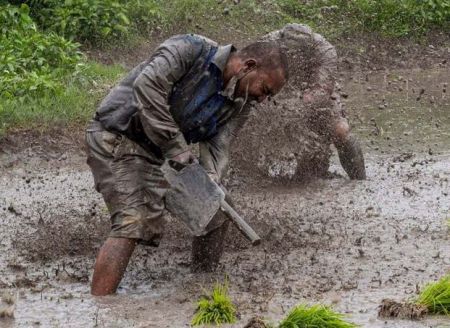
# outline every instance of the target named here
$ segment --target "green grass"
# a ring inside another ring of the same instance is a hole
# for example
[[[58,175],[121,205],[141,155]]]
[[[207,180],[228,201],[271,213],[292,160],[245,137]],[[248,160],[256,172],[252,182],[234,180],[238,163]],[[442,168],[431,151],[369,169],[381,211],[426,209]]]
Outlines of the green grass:
[[[220,2],[216,0],[173,0],[169,1],[155,0],[132,0],[139,3],[141,7],[148,6],[152,8],[149,20],[150,24],[145,24],[140,16],[146,14],[150,11],[133,9],[132,25],[138,34],[143,32],[145,37],[149,37],[147,33],[155,31],[167,35],[182,33],[194,33],[206,35],[218,41],[223,38],[230,39],[230,37],[236,39],[253,38],[278,28],[289,22],[296,20],[280,10],[277,0],[243,0],[238,5],[234,5],[232,0],[225,0]]]
[[[433,314],[441,314],[450,315],[450,274],[445,276],[436,282],[432,282],[426,285],[421,291],[418,297],[414,303],[426,306],[429,312]]]
[[[344,315],[341,314],[334,311],[329,307],[322,305],[317,305],[309,306],[302,304],[293,308],[284,320],[279,323],[278,328],[308,328],[312,327],[329,328],[351,328],[358,327],[357,325],[344,320]]]
[[[219,325],[226,323],[236,323],[236,309],[228,293],[228,283],[226,282],[222,284],[217,283],[214,287],[212,292],[207,296],[203,296],[197,303],[197,310],[192,320],[191,324],[192,326],[207,325]]]
[[[375,33],[387,37],[402,37],[407,36],[418,37],[435,28],[443,28],[448,30],[450,18],[450,0],[351,0],[321,0],[309,1],[287,0],[275,0],[285,14],[309,24],[327,35],[334,32],[352,34],[356,31],[368,33]]]
[[[26,129],[47,128],[55,125],[84,124],[91,118],[99,101],[106,95],[108,91],[125,72],[123,68],[119,66],[107,66],[96,63],[90,62],[83,66],[77,76],[69,78],[62,77],[64,82],[62,87],[55,90],[49,90],[38,97],[4,99],[0,98],[0,136],[7,131],[11,129]]]
[[[131,24],[135,26],[134,31],[143,31],[146,35],[155,28],[167,32],[195,32],[214,36],[218,32],[226,32],[250,37],[264,33],[278,28],[289,22],[307,23],[329,38],[336,37],[345,34],[353,34],[357,31],[367,33],[373,33],[387,37],[402,37],[406,36],[419,37],[432,29],[448,29],[450,18],[450,0],[330,0],[301,1],[297,0],[242,0],[237,6],[230,0],[219,1],[215,0],[133,0],[129,12],[131,19]]]

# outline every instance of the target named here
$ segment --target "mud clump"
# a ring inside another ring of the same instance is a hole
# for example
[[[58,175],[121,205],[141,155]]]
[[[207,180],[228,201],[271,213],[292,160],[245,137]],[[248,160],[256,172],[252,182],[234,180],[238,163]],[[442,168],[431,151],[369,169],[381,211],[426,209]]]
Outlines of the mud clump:
[[[410,319],[416,320],[421,318],[428,314],[428,310],[426,306],[418,304],[408,303],[402,303],[389,299],[384,299],[381,304],[378,313],[379,317],[387,318],[391,318]]]
[[[13,318],[14,318],[14,314],[16,303],[17,295],[15,295],[9,292],[4,292],[2,296],[1,295],[0,308],[0,319]]]
[[[267,328],[266,324],[264,322],[261,318],[257,317],[253,317],[244,327],[245,328]]]

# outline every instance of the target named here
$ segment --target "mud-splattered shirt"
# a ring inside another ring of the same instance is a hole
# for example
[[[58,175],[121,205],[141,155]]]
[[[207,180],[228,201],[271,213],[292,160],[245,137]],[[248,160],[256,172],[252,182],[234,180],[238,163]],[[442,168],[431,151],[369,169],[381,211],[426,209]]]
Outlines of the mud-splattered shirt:
[[[183,78],[198,66],[203,53],[208,53],[210,48],[217,48],[210,62],[222,73],[232,49],[233,45],[219,46],[213,41],[198,35],[183,35],[170,38],[158,47],[150,59],[142,63],[132,70],[109,94],[103,101],[97,111],[96,117],[106,129],[121,133],[140,144],[145,143],[155,145],[163,157],[170,158],[188,150],[186,135],[180,127],[185,122],[177,122],[177,117],[182,117],[179,112],[184,104],[189,103],[190,99],[171,99],[174,89]],[[220,114],[220,121],[214,134],[209,138],[201,142],[200,149],[201,162],[208,171],[222,176],[228,163],[229,144],[237,128],[242,125],[248,113],[249,108],[243,99],[229,99],[223,105]],[[183,88],[189,88],[189,84],[196,79],[197,75],[208,74],[207,70],[195,72],[194,78],[183,81]],[[193,94],[184,94],[183,97],[192,98]],[[210,80],[206,78],[206,84]],[[211,83],[217,83],[211,79]]]
[[[296,94],[304,95],[309,94],[310,98],[310,102],[304,104],[309,108],[313,109],[314,119],[318,128],[323,130],[327,133],[331,132],[337,123],[346,120],[339,93],[336,91],[338,86],[336,81],[337,71],[337,54],[334,46],[321,35],[315,32],[307,25],[295,24],[288,24],[281,29],[265,35],[262,39],[279,42],[285,49],[288,57],[290,78],[289,83],[284,90]]]

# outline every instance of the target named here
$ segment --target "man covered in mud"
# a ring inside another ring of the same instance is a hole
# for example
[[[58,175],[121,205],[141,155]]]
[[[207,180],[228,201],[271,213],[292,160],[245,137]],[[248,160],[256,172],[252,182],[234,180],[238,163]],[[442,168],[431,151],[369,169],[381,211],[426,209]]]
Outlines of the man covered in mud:
[[[313,32],[308,26],[299,24],[289,24],[280,30],[272,32],[265,36],[262,40],[279,42],[281,46],[285,48],[287,53],[290,73],[289,85],[284,89],[288,92],[301,93],[303,102],[307,109],[302,115],[308,115],[310,128],[317,133],[326,137],[337,148],[340,161],[343,168],[351,179],[366,179],[366,174],[363,153],[355,136],[351,133],[349,124],[342,107],[336,81],[337,71],[337,54],[334,46],[318,34]]]
[[[114,294],[120,282],[133,252],[137,244],[158,246],[163,230],[164,195],[168,187],[160,168],[167,159],[183,165],[197,160],[190,149],[190,144],[200,143],[199,161],[214,180],[219,181],[226,171],[230,142],[244,122],[254,102],[261,102],[267,97],[277,94],[288,79],[287,58],[278,43],[267,41],[254,43],[238,51],[232,45],[220,46],[205,37],[190,34],[172,37],[159,46],[150,58],[136,67],[112,90],[99,106],[94,119],[88,126],[86,135],[88,163],[93,173],[96,188],[103,196],[111,215],[111,232],[98,254],[95,265],[91,291],[94,295]],[[192,252],[193,270],[213,270],[218,263],[223,247],[223,237],[227,229],[227,221],[217,217],[206,236],[194,238]]]

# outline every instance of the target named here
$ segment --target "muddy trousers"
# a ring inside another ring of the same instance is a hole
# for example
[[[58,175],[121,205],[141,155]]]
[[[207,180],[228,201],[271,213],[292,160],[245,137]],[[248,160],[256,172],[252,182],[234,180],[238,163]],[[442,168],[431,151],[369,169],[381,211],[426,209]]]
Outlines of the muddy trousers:
[[[216,270],[223,252],[225,239],[229,224],[229,220],[222,217],[223,222],[220,226],[211,231],[204,236],[198,237],[194,237],[192,244],[192,253],[191,257],[192,265],[191,270],[194,272],[211,272]],[[224,216],[224,213],[218,213],[217,216]]]
[[[165,206],[164,197],[168,185],[160,169],[163,161],[155,157],[127,138],[104,130],[98,122],[92,121],[89,126],[86,136],[88,159],[88,163],[93,173],[96,189],[102,194],[111,214],[111,230],[109,237],[134,239],[143,245],[158,246],[164,229],[163,211]],[[211,231],[204,236],[193,238],[192,253],[193,271],[213,271],[217,266],[223,251],[224,238],[228,227],[228,221],[221,212],[213,218]]]

